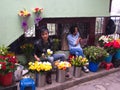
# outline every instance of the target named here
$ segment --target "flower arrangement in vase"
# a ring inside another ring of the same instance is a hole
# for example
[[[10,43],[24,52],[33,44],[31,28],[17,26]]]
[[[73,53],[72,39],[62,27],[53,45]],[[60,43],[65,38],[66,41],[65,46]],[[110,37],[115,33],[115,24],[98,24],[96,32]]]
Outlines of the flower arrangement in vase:
[[[21,46],[20,47],[27,60],[30,60],[31,59],[34,48],[33,44],[31,43],[26,43]]]
[[[34,62],[30,62],[28,63],[29,67],[28,66],[29,71],[30,71],[34,73],[42,73],[52,70],[52,66],[50,62],[40,62],[36,61]]]
[[[61,70],[65,70],[70,67],[71,67],[71,64],[67,61],[56,61],[55,63],[55,67],[56,65],[58,69]]]
[[[88,64],[89,63],[87,58],[80,56],[75,56],[77,57],[72,57],[70,60],[72,66],[79,67],[81,67]]]
[[[27,20],[30,15],[31,15],[30,12],[29,12],[25,9],[21,10],[18,12],[18,14],[21,18],[22,16],[22,24],[21,25],[24,30],[24,32],[26,32],[28,28],[28,25]]]
[[[35,12],[35,17],[34,21],[37,26],[39,22],[39,21],[43,20],[42,19],[40,15],[43,11],[43,8],[39,8],[37,7],[33,9],[34,14]]]
[[[99,45],[99,46],[103,47],[105,43],[107,43],[113,40],[115,40],[110,36],[103,35],[101,36],[100,36],[98,41]]]

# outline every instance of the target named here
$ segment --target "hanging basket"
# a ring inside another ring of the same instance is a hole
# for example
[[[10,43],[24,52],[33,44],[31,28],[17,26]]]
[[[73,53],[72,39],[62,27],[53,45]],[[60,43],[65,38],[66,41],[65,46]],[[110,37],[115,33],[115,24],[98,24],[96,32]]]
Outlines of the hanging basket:
[[[65,82],[65,72],[67,71],[63,70],[57,70],[56,78],[56,82],[63,83],[61,82]]]
[[[4,86],[8,86],[12,84],[13,78],[13,74],[14,73],[10,72],[4,75],[0,74],[0,85]]]
[[[75,67],[74,65],[74,74],[73,72],[74,77],[78,78],[79,77],[81,76],[81,67]]]

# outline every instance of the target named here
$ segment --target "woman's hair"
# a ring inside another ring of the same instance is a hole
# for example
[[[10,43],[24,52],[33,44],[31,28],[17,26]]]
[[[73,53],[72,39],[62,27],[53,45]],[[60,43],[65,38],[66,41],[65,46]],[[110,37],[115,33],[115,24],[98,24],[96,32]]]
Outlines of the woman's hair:
[[[70,32],[72,35],[75,31],[75,27],[79,28],[78,27],[77,25],[73,25],[75,26],[71,26],[70,31]]]

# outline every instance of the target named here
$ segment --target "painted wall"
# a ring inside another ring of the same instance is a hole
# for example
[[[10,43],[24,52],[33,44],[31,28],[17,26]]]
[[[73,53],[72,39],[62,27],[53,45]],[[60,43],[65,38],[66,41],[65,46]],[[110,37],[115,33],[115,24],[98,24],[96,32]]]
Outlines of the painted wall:
[[[30,17],[28,21],[29,27],[31,27],[34,23],[34,13],[32,13],[32,8],[39,7],[45,8],[44,9],[44,11],[42,15],[45,18],[63,17],[90,17],[105,16],[109,16],[109,1],[111,0],[1,0],[0,3],[0,45],[5,44],[6,46],[8,45],[18,38],[19,36],[23,34],[23,31],[21,27],[21,20],[17,13],[18,13],[19,10],[23,10],[23,8],[24,8],[31,12],[32,15]]]

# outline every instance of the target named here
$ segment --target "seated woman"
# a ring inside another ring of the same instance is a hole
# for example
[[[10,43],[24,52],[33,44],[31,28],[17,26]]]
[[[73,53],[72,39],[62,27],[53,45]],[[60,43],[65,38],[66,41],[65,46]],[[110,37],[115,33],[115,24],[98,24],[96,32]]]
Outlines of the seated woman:
[[[76,26],[72,26],[70,29],[70,33],[67,37],[69,47],[70,53],[76,56],[80,56],[84,57],[83,50],[81,47],[80,43],[81,39],[81,38],[78,31],[78,27]],[[81,67],[83,68],[84,72],[89,72],[89,69],[85,66]]]
[[[34,46],[34,58],[38,61],[47,60],[45,59],[44,58],[42,55],[43,53],[46,54],[47,53],[47,49],[53,50],[51,49],[53,49],[53,43],[51,39],[49,37],[49,32],[47,28],[46,27],[42,27],[39,31],[39,35],[40,35],[39,39],[35,41]],[[66,60],[65,54],[51,54],[53,55],[47,58],[48,61],[52,63],[54,61],[59,59],[63,61]],[[46,79],[47,77],[47,83],[50,84],[52,83],[51,78],[51,73],[48,73]]]

